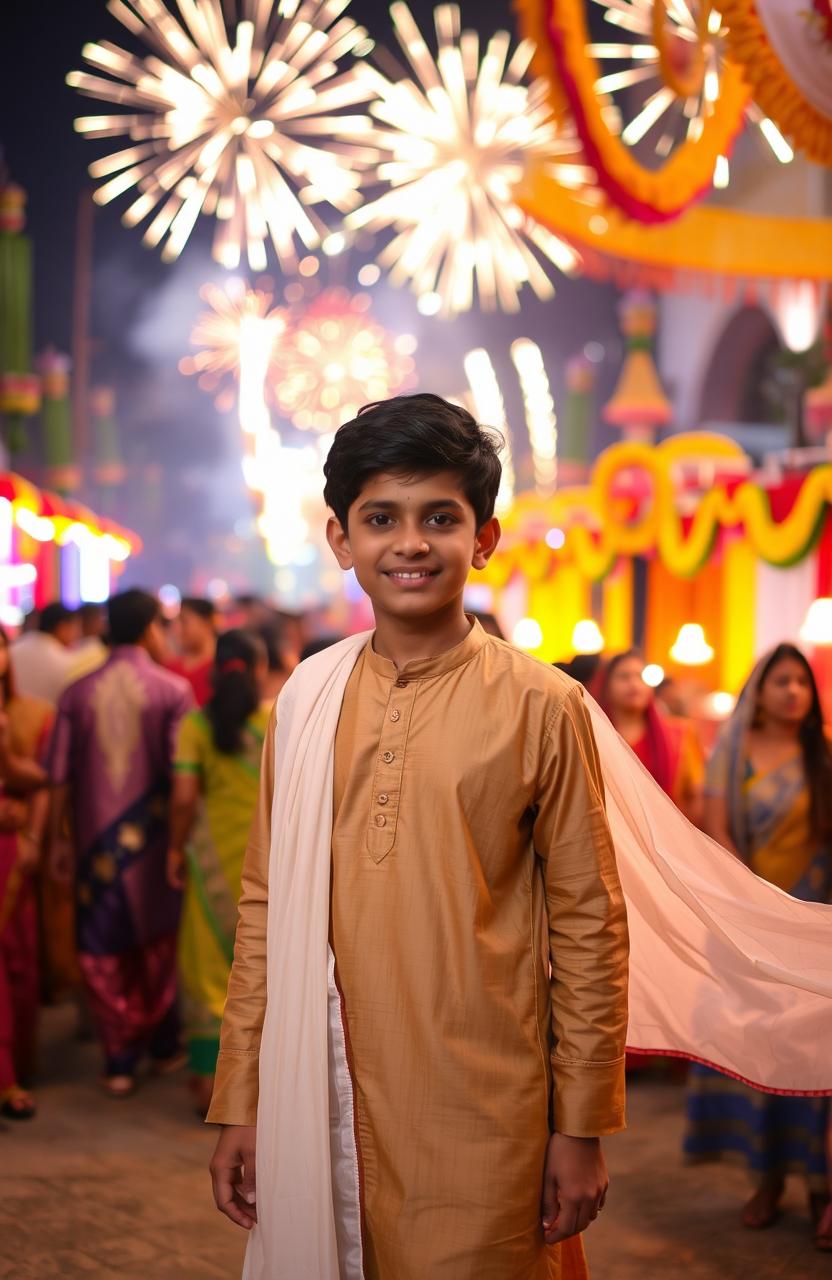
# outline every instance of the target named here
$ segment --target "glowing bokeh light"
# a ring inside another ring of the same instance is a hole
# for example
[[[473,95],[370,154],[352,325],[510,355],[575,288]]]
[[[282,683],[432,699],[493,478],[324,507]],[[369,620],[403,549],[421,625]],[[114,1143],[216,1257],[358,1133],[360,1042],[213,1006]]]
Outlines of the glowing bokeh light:
[[[299,429],[330,432],[355,416],[364,404],[388,398],[407,386],[415,369],[412,357],[397,350],[395,338],[369,316],[369,295],[351,295],[344,289],[327,289],[294,319],[280,343],[275,348],[270,376],[273,395],[280,411]]]

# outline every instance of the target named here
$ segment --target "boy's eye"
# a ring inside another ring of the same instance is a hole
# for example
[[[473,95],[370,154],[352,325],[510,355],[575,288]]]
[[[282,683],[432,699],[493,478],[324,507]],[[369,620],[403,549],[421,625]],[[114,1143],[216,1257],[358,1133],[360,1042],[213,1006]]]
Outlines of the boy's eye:
[[[371,526],[378,527],[383,527],[383,524],[389,521],[389,516],[383,513],[377,513],[369,518],[368,522]]]
[[[439,522],[440,527],[445,527],[448,525],[455,523],[454,518],[448,514],[439,512],[441,513],[436,513],[429,518],[429,522],[434,521]]]

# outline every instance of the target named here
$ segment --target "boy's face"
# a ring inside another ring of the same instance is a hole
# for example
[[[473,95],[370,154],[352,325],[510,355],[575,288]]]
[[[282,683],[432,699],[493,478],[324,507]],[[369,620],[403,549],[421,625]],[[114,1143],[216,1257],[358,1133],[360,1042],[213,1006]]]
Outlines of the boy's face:
[[[331,516],[326,535],[342,569],[354,569],[359,583],[370,598],[376,612],[404,620],[424,618],[443,612],[461,597],[472,567],[483,569],[497,545],[500,534],[499,522],[493,518],[477,531],[475,513],[454,472],[447,471],[429,475],[406,476],[383,472],[370,478],[349,510],[347,531]]]

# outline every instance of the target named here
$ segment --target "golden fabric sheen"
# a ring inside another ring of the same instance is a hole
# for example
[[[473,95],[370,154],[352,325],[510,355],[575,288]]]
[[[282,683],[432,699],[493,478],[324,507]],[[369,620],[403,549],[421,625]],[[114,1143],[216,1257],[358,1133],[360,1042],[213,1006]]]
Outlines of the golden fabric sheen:
[[[336,737],[331,932],[348,1025],[361,1159],[367,1280],[576,1280],[584,1273],[580,1247],[546,1250],[540,1228],[540,1192],[549,1125],[574,1136],[606,1135],[623,1128],[627,947],[625,913],[606,821],[598,759],[579,687],[561,673],[486,635],[476,623],[463,644],[433,659],[411,663],[400,672],[368,644],[349,679]],[[274,734],[269,732],[260,808],[247,857],[235,955],[210,1122],[253,1124],[256,1112],[258,1043],[265,998],[265,907]]]

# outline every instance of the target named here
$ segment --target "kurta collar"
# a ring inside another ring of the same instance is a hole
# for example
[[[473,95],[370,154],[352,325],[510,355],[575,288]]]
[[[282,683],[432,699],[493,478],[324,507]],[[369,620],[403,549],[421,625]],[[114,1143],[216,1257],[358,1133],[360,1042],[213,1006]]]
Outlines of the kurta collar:
[[[387,679],[404,678],[408,680],[423,680],[443,675],[471,660],[482,648],[487,641],[488,637],[478,620],[467,615],[472,624],[470,631],[464,640],[456,646],[431,658],[415,660],[398,669],[391,660],[381,656],[375,651],[372,636],[365,650],[365,657],[372,671]]]

